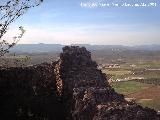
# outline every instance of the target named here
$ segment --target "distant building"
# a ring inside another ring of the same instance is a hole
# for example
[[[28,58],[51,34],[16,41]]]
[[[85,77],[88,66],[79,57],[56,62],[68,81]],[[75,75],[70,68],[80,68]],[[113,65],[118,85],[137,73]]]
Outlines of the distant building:
[[[118,64],[101,64],[97,67],[100,69],[115,68],[120,68],[120,65]]]
[[[131,64],[130,67],[136,67],[136,65],[135,64]]]

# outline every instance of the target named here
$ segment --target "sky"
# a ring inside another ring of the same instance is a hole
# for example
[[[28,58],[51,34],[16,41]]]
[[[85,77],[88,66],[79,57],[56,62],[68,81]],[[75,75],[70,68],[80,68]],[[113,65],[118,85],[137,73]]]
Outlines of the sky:
[[[100,4],[101,3],[105,4],[106,3],[114,5],[117,3],[121,3],[121,5],[125,3],[125,0],[64,0],[44,0],[44,2],[39,6],[31,9],[12,24],[8,33],[8,35],[12,36],[16,34],[18,26],[22,26],[25,28],[26,32],[22,39],[20,40],[19,44],[35,44],[39,43],[56,44],[66,44],[64,45],[73,44],[86,44],[109,45],[130,45],[128,46],[137,45],[160,44],[160,4],[157,2],[160,0],[126,0],[126,2],[135,5],[137,2],[139,5],[143,2],[147,4],[151,3],[156,3],[156,6],[142,7],[136,7],[118,6],[120,7],[113,6],[105,7]],[[93,3],[99,6],[94,6],[92,3]]]

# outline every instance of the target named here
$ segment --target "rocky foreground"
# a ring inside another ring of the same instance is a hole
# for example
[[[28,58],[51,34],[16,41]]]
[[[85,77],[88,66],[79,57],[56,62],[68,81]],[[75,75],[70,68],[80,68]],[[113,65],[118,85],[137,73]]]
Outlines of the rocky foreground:
[[[84,48],[72,46],[73,47],[64,47],[59,60],[53,63],[49,64],[43,64],[27,67],[16,68],[0,69],[0,120],[160,120],[160,116],[157,115],[157,112],[152,109],[142,107],[133,102],[127,102],[122,95],[116,93],[113,88],[110,87],[108,83],[105,75],[101,71],[97,69],[97,63],[91,60],[91,53]]]

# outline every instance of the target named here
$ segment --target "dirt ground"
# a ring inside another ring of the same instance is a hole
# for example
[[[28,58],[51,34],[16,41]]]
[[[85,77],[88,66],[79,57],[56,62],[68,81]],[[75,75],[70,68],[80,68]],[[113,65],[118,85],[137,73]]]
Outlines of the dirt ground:
[[[127,95],[126,97],[130,98],[141,99],[160,99],[160,86],[153,86],[147,89],[145,89],[141,91]]]

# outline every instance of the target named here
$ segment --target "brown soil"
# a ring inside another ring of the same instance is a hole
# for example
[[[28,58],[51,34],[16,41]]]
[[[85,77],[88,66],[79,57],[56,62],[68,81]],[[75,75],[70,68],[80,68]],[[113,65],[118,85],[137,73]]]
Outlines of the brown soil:
[[[141,99],[160,99],[160,86],[154,86],[149,88],[135,93],[127,95],[126,97],[130,98]]]

